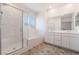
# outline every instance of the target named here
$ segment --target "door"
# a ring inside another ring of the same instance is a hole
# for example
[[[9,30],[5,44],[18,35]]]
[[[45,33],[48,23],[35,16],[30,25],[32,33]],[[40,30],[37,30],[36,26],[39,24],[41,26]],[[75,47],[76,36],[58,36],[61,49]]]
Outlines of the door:
[[[3,13],[2,15],[1,26],[1,46],[2,44],[1,49],[2,54],[8,54],[13,52],[17,50],[22,48],[22,12],[17,9],[5,4],[1,6],[1,9]]]

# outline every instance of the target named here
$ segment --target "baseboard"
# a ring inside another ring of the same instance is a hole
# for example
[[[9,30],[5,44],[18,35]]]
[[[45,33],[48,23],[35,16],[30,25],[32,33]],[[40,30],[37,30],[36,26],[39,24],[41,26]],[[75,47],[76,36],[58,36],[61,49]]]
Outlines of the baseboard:
[[[79,54],[79,52],[74,50],[63,47],[55,45],[50,43],[44,42],[46,44],[56,47],[67,50],[74,52],[78,54]]]

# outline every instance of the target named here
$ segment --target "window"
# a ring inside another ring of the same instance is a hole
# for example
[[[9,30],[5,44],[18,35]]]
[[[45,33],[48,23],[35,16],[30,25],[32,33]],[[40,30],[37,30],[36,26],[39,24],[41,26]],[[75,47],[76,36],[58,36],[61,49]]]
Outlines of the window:
[[[25,25],[30,25],[31,27],[35,27],[36,26],[36,22],[35,17],[31,16],[23,16],[23,21]]]
[[[28,25],[28,16],[23,16],[23,21],[25,25]]]
[[[28,16],[28,23],[30,26],[35,27],[36,23],[36,21],[34,17],[32,16]]]

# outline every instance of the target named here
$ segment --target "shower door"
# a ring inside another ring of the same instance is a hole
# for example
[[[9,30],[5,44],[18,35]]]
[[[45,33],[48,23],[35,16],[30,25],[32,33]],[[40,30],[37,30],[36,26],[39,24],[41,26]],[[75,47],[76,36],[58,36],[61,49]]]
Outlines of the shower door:
[[[23,47],[26,51],[27,47],[27,43],[28,45],[27,41],[28,43],[28,32],[29,34],[28,29],[28,17],[26,13],[24,11],[23,16]]]
[[[19,10],[9,5],[5,4],[4,3],[1,7],[2,12],[3,12],[2,16],[1,25],[1,53],[4,54],[9,54],[18,50],[22,48],[22,12]]]
[[[1,3],[0,6],[0,55],[1,53],[1,14],[2,16],[1,9]]]

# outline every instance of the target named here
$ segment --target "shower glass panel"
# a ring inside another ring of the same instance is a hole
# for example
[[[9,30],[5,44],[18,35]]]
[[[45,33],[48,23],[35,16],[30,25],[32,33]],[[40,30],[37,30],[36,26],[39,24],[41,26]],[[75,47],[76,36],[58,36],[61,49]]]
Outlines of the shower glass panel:
[[[1,14],[2,16],[1,9],[1,3],[0,6],[0,28],[1,26]],[[0,55],[1,53],[1,28],[0,30]]]
[[[27,46],[28,34],[29,33],[28,30],[28,17],[26,13],[23,13],[23,47],[26,48],[27,48]]]
[[[22,48],[22,26],[21,28],[22,24],[22,12],[19,10],[11,6],[6,4],[2,4],[1,9],[2,13],[3,12],[2,16],[1,25],[1,53],[4,54],[9,54],[13,52]]]
[[[37,34],[38,36],[36,28],[36,21],[35,16],[34,16],[30,14],[29,16],[28,14],[28,25],[29,35],[29,39],[28,40],[33,38],[36,37]]]

